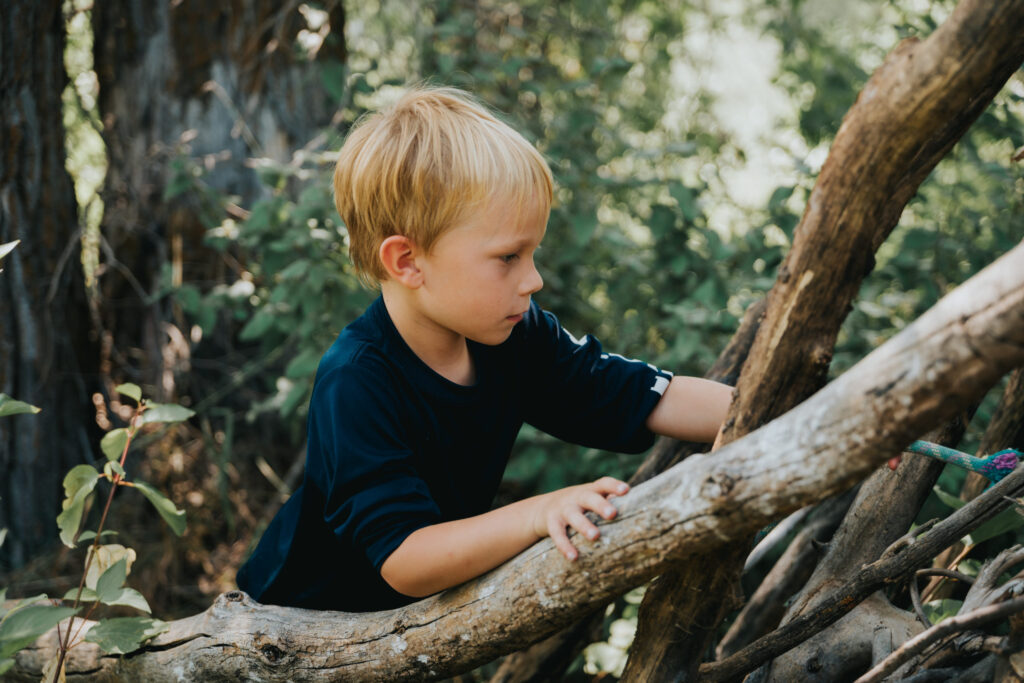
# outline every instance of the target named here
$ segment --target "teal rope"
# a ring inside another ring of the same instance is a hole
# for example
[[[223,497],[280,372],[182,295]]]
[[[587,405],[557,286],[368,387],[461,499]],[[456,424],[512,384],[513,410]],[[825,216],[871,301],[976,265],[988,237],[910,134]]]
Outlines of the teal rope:
[[[976,472],[987,478],[993,483],[997,482],[1014,470],[1017,465],[1024,457],[1024,453],[1014,449],[1006,449],[984,457],[976,457],[960,451],[933,443],[919,440],[912,443],[905,450],[920,454]]]

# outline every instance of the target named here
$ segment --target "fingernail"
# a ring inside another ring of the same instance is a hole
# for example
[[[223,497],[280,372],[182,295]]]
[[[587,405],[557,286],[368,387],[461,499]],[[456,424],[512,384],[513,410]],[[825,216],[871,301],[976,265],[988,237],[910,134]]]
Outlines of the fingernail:
[[[605,516],[608,517],[613,515],[616,513],[616,509],[613,507],[607,507],[605,511]]]
[[[627,484],[621,484],[617,489],[618,493],[622,494],[627,492],[629,488]]]
[[[596,530],[592,530],[587,533],[588,537],[592,540],[596,539],[600,533]]]

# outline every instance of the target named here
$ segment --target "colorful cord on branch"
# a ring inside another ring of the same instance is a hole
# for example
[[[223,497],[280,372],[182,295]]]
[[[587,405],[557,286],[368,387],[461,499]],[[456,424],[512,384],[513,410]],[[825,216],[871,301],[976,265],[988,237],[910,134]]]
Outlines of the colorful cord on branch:
[[[1024,453],[1015,449],[1006,449],[984,457],[976,457],[960,451],[929,442],[917,440],[904,450],[928,456],[946,463],[950,463],[982,475],[994,483],[999,481],[1014,470],[1020,460],[1024,458]]]

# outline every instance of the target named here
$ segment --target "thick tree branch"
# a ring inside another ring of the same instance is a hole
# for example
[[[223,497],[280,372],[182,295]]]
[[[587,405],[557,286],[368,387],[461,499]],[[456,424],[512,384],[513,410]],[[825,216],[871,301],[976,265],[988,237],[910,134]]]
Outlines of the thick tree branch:
[[[343,676],[397,680],[440,678],[464,671],[551,634],[606,601],[646,581],[672,563],[746,537],[770,521],[851,486],[924,431],[974,399],[1008,369],[1024,362],[1024,243],[992,264],[807,402],[712,457],[698,454],[636,488],[618,501],[619,514],[595,544],[577,538],[581,553],[576,563],[565,562],[548,538],[478,579],[402,609],[370,614],[335,613],[256,605],[240,592],[225,594],[208,612],[175,622],[147,648],[128,657],[100,657],[84,648],[69,660],[69,676],[86,664],[95,675],[154,681],[172,679],[177,671],[207,681],[259,678],[263,680],[327,680]],[[16,669],[22,676],[37,677],[44,661],[52,654],[52,640],[18,654]]]

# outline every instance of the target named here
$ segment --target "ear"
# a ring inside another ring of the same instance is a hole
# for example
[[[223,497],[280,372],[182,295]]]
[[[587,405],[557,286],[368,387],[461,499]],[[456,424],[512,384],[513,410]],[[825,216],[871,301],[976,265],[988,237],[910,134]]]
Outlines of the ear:
[[[419,252],[415,244],[407,237],[400,235],[394,235],[384,239],[379,248],[379,257],[387,274],[389,279],[394,280],[409,288],[414,289],[422,285],[423,275],[417,264],[416,258]]]

